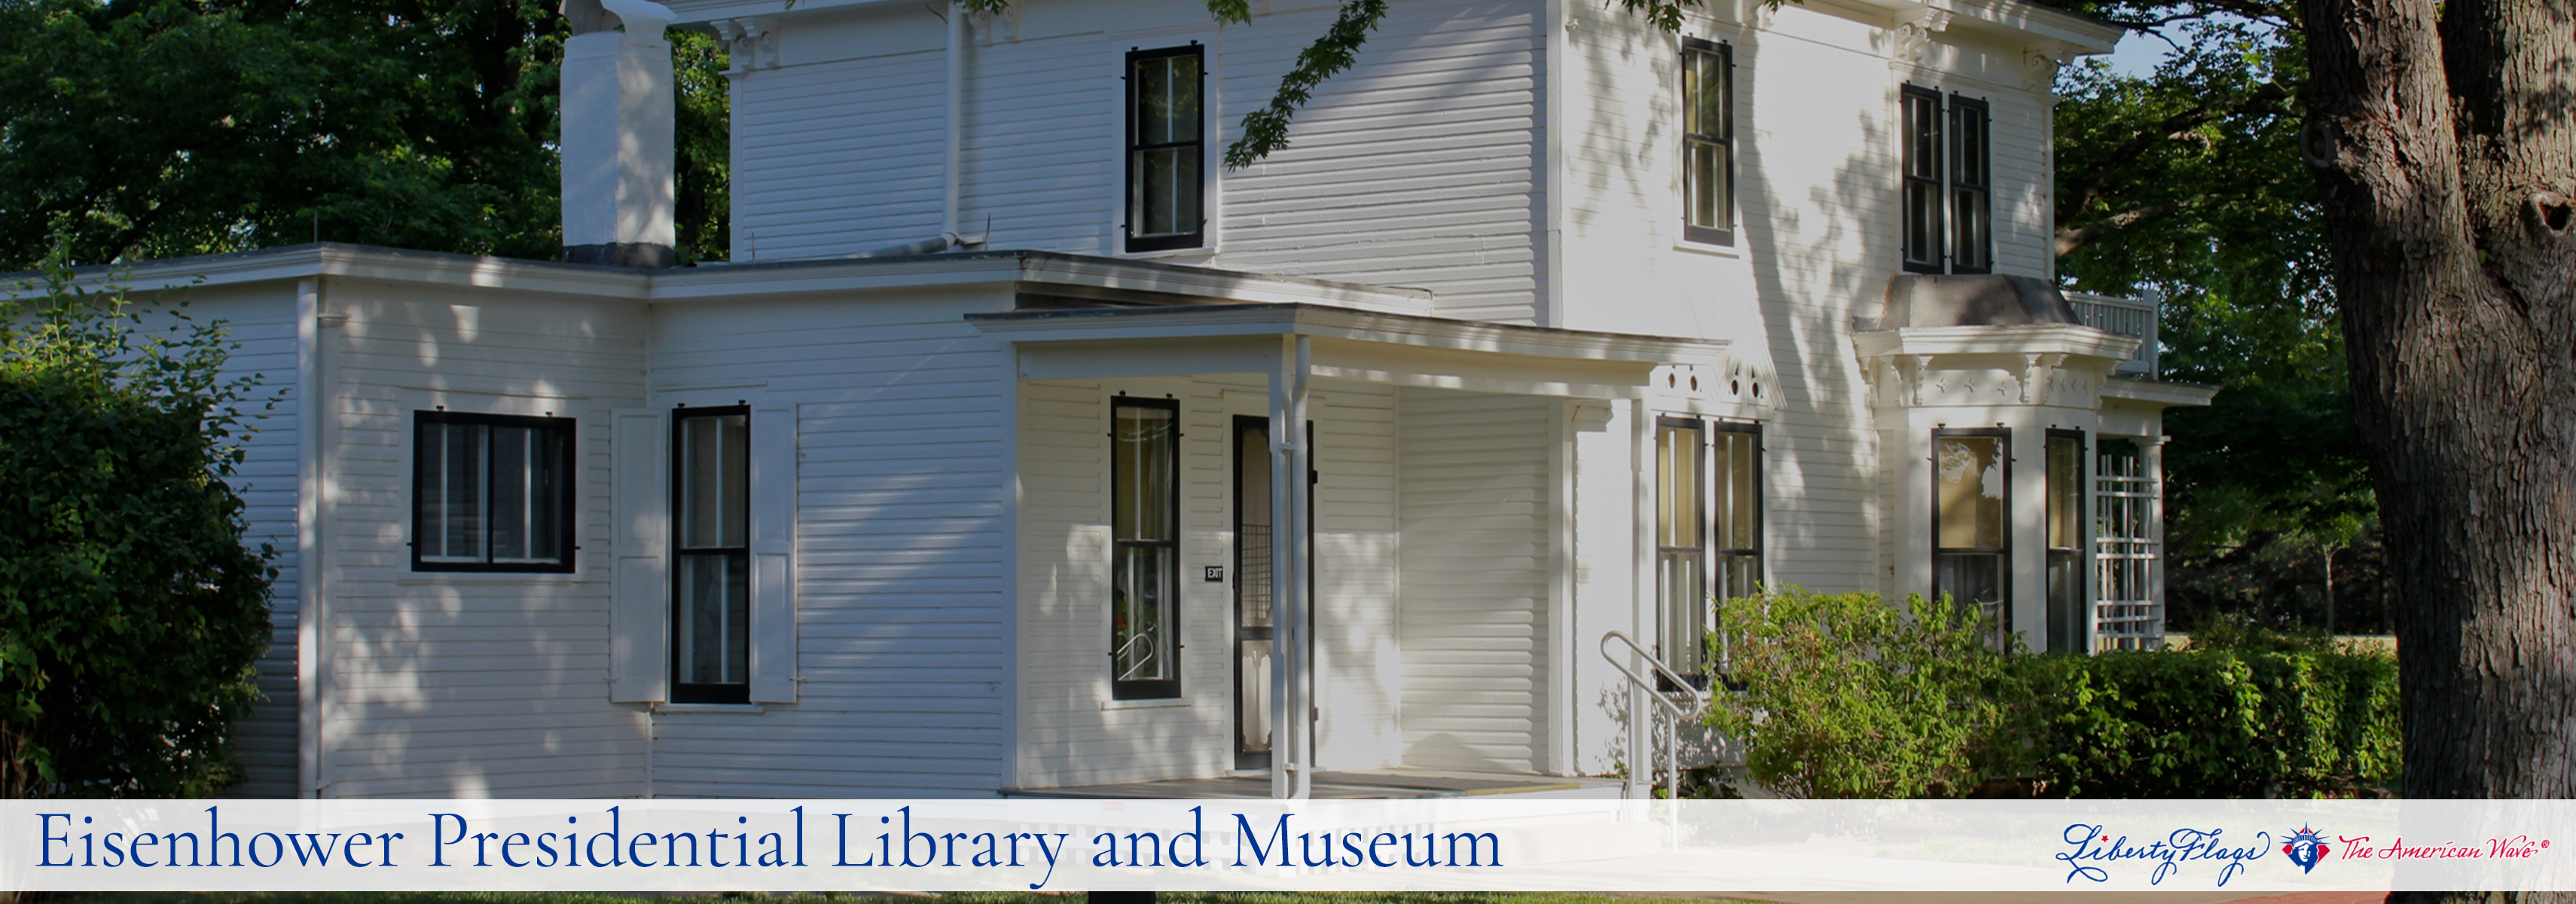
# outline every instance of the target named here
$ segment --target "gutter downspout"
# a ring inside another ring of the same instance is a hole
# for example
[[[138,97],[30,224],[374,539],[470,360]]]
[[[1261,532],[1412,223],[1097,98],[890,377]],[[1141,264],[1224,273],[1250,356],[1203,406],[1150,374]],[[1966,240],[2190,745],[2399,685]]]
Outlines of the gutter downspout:
[[[297,791],[299,798],[318,798],[327,780],[323,774],[322,705],[326,698],[322,684],[322,552],[319,548],[321,506],[321,430],[323,405],[320,399],[319,335],[321,311],[320,276],[298,280],[295,301],[297,351],[295,384],[297,443],[296,652],[298,734]]]
[[[964,71],[963,58],[967,38],[966,9],[962,3],[951,1],[947,17],[946,90],[945,176],[942,237],[958,237],[961,182],[963,86]]]
[[[936,254],[953,248],[982,246],[986,244],[986,235],[964,235],[958,232],[961,213],[964,56],[967,40],[966,10],[961,3],[950,2],[946,19],[947,44],[946,65],[946,116],[942,224],[940,234],[932,238],[879,248],[845,256],[850,259]]]

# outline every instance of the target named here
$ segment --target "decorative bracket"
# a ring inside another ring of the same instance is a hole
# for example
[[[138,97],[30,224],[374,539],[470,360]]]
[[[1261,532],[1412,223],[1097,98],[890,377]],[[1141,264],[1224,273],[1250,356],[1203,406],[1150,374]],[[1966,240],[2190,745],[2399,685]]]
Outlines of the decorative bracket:
[[[1008,4],[997,11],[979,10],[968,12],[970,27],[981,37],[981,46],[989,46],[996,41],[1015,42],[1020,38],[1020,4]],[[952,9],[964,11],[964,4],[952,4]]]
[[[1912,380],[1908,388],[1909,399],[1907,405],[1914,407],[1918,407],[1926,403],[1924,389],[1928,379],[1934,356],[1927,354],[1918,354],[1911,356],[1916,363]]]
[[[1920,63],[1928,50],[1931,35],[1945,31],[1952,17],[1950,12],[1923,7],[1911,11],[1900,16],[1898,22],[1889,32],[1891,62],[1909,64]]]
[[[1743,0],[1744,8],[1738,20],[1759,31],[1770,31],[1776,23],[1780,3],[1769,0]]]
[[[729,65],[725,72],[728,77],[737,78],[754,71],[777,68],[780,64],[777,33],[754,18],[712,20],[709,24],[719,39],[725,43],[729,56]]]
[[[2026,365],[2021,388],[2021,401],[2026,404],[2042,404],[2047,402],[2050,379],[2067,357],[2065,353],[2025,353]]]
[[[2062,67],[2072,62],[2074,54],[2071,48],[2063,42],[2049,41],[2027,47],[2023,50],[2022,61],[2025,86],[2033,90],[2046,90],[2052,87],[2058,73]]]

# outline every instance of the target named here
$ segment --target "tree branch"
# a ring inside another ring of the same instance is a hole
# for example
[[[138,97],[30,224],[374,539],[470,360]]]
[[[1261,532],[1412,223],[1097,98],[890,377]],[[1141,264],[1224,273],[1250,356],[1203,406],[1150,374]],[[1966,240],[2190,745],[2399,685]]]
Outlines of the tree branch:
[[[2081,227],[2073,228],[2061,225],[2055,232],[2054,254],[2063,256],[2105,235],[2141,221],[2175,212],[2190,205],[2183,202],[2169,202],[2139,207],[2111,215]]]
[[[1248,113],[1243,120],[1241,137],[1226,149],[1225,166],[1230,170],[1243,168],[1288,145],[1288,127],[1296,111],[1310,99],[1313,88],[1354,64],[1357,51],[1387,13],[1387,0],[1345,0],[1336,22],[1300,54],[1266,108]]]
[[[2059,200],[2056,221],[2061,224],[2073,221],[2094,203],[2106,183],[2123,168],[2139,159],[2158,144],[2215,119],[2252,113],[2287,115],[2289,111],[2282,104],[2289,94],[2277,84],[2265,84],[2241,98],[2176,114],[2138,133],[2067,185]]]

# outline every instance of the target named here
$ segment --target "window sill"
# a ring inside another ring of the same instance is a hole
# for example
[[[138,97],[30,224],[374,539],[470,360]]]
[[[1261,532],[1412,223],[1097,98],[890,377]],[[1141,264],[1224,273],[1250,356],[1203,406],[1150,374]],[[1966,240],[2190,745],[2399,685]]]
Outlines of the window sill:
[[[757,703],[743,704],[709,703],[656,703],[651,707],[656,714],[717,713],[742,714],[761,714],[766,712],[766,705]]]
[[[1134,252],[1121,251],[1113,255],[1117,259],[1205,263],[1215,258],[1220,250],[1214,243],[1196,247]]]
[[[1720,245],[1683,240],[1674,242],[1673,249],[1678,251],[1722,258],[1739,259],[1744,256],[1742,248],[1732,245]]]
[[[1194,705],[1187,697],[1180,698],[1165,698],[1118,700],[1114,699],[1100,701],[1100,709],[1105,710],[1152,709],[1159,708],[1182,708]]]
[[[406,571],[394,581],[397,586],[452,586],[456,585],[487,586],[528,584],[576,584],[591,583],[592,579],[579,572],[489,572],[467,571],[446,572],[432,571]]]

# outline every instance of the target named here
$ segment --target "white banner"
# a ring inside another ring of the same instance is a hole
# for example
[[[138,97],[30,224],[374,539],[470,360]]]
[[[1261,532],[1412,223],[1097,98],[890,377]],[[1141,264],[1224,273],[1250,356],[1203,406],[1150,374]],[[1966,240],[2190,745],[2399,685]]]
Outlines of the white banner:
[[[1687,801],[1683,803],[1458,798],[1396,801],[1126,800],[754,800],[0,801],[0,888],[15,890],[338,890],[795,891],[1134,890],[2063,891],[2576,890],[2567,846],[2576,833],[2576,801]]]

